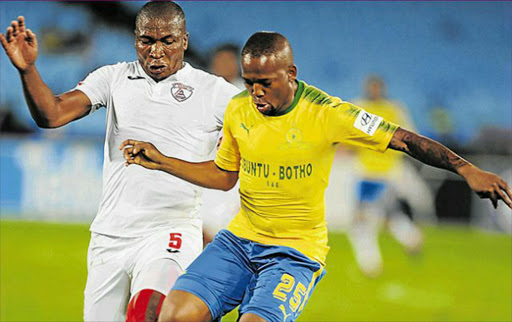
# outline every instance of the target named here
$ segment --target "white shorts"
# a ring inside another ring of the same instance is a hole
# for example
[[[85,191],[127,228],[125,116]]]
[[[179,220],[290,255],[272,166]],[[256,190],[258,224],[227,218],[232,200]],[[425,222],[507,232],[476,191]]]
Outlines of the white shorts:
[[[88,276],[84,296],[84,321],[125,321],[125,314],[130,298],[143,289],[151,289],[167,295],[178,276],[202,251],[202,228],[188,225],[156,232],[144,237],[129,238],[108,236],[92,232],[87,258]]]

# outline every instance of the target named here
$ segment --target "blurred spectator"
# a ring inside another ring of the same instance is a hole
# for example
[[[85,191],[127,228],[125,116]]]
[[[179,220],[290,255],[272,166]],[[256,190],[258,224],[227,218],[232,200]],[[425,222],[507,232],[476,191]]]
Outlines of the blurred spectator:
[[[440,142],[446,146],[459,151],[466,151],[467,147],[468,139],[460,129],[461,123],[462,121],[454,119],[453,113],[457,113],[456,108],[454,111],[453,107],[449,108],[449,104],[443,102],[447,99],[443,95],[436,93],[429,93],[428,95],[431,101],[428,105],[427,118],[425,118],[428,124],[426,127],[424,135]]]
[[[438,104],[430,108],[429,113],[429,119],[432,127],[434,131],[433,135],[440,141],[446,144],[450,145],[451,142],[455,141],[454,133],[455,131],[454,125],[450,113],[443,105]]]
[[[42,35],[40,40],[41,48],[45,53],[57,55],[72,54],[80,53],[86,51],[91,44],[91,40],[88,34],[81,31],[73,31],[51,26],[53,27],[41,28]]]
[[[245,87],[240,75],[240,63],[239,59],[240,53],[240,48],[236,45],[230,43],[226,43],[219,46],[214,50],[210,63],[210,72],[218,76],[222,77],[232,84],[238,87],[240,89],[244,91]]]
[[[377,277],[382,270],[382,260],[378,243],[378,232],[384,222],[391,234],[410,254],[422,250],[423,238],[421,231],[412,220],[413,213],[427,218],[432,218],[433,198],[429,189],[417,173],[412,165],[404,160],[404,154],[389,150],[383,154],[368,149],[356,148],[357,159],[356,166],[359,177],[356,188],[358,203],[357,209],[353,223],[349,231],[349,239],[353,247],[357,262],[362,272],[369,277]],[[407,129],[413,129],[408,114],[405,109],[395,102],[387,99],[385,82],[377,76],[372,76],[366,79],[364,90],[364,97],[354,102],[370,113],[378,115]]]

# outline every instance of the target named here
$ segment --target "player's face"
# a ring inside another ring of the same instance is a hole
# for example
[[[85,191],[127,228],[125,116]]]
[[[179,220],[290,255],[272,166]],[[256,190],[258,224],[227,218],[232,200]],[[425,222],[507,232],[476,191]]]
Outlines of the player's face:
[[[162,80],[173,74],[183,66],[183,61],[184,53],[188,46],[188,34],[185,29],[183,22],[177,18],[175,19],[167,19],[158,18],[154,19],[149,19],[143,22],[135,32],[135,46],[139,62],[147,74],[156,81]]]
[[[373,100],[377,100],[383,98],[384,94],[384,86],[381,82],[373,80],[372,80],[367,83],[366,87],[366,91],[369,98]]]
[[[294,97],[296,85],[297,68],[293,65],[288,65],[283,61],[273,56],[267,56],[253,57],[247,55],[242,58],[242,75],[246,88],[253,99],[256,107],[258,111],[265,115],[278,115],[292,104]]]

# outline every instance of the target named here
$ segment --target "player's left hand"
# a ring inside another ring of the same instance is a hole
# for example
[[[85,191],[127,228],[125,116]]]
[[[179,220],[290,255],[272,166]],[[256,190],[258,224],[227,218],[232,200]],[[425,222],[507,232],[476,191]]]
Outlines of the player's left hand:
[[[146,142],[138,141],[129,139],[124,141],[121,145],[119,149],[122,150],[124,149],[123,154],[126,162],[125,165],[128,166],[132,164],[137,164],[149,169],[154,169],[159,170],[166,156],[161,153],[153,144]]]
[[[506,182],[496,174],[484,171],[473,165],[464,165],[458,172],[463,176],[470,187],[481,198],[486,198],[490,199],[495,209],[498,207],[498,200],[500,199],[507,204],[509,208],[512,208],[512,193]]]

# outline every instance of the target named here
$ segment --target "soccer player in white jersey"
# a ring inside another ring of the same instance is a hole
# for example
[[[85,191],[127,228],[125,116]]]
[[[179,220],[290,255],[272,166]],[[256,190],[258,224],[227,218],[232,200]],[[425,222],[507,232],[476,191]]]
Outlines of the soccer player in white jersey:
[[[185,16],[181,8],[172,2],[149,2],[142,7],[136,17],[135,44],[138,61],[105,66],[93,72],[74,89],[56,97],[41,78],[35,66],[38,50],[36,36],[30,29],[26,29],[22,15],[8,27],[5,35],[0,34],[0,41],[8,57],[20,75],[27,103],[34,120],[41,128],[56,128],[83,117],[102,107],[106,107],[107,113],[102,200],[97,214],[91,226],[91,239],[88,254],[88,277],[85,291],[84,316],[85,321],[151,321],[156,319],[163,300],[178,276],[202,250],[201,220],[198,213],[202,189],[173,176],[137,167],[125,168],[122,152],[118,150],[119,144],[129,138],[155,142],[166,153],[193,162],[207,161],[214,150],[223,119],[224,110],[231,97],[239,90],[223,79],[194,68],[182,60],[188,45]]]

